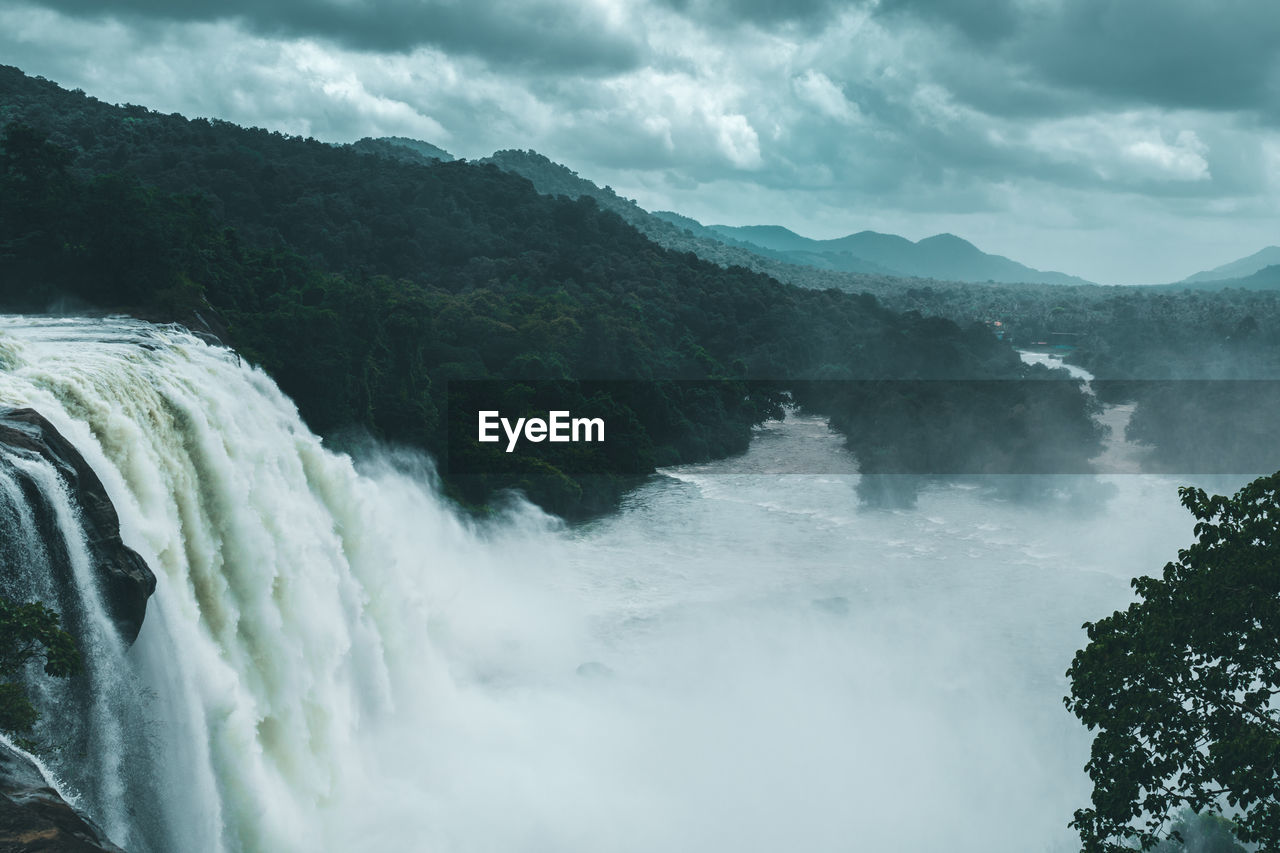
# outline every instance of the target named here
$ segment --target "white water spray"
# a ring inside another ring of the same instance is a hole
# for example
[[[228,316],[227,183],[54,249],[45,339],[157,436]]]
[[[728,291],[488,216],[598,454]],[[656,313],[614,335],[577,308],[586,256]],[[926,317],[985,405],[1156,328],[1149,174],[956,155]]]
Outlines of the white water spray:
[[[813,420],[763,432],[749,456],[652,479],[615,516],[568,531],[526,506],[481,529],[460,520],[433,491],[429,466],[410,456],[362,464],[324,449],[268,377],[179,330],[123,321],[0,319],[0,403],[35,407],[76,445],[101,478],[121,517],[122,536],[161,576],[137,644],[103,663],[141,687],[132,711],[97,709],[130,720],[108,776],[87,802],[123,801],[114,839],[136,853],[394,850],[464,851],[859,850],[1014,852],[1073,849],[1066,821],[1088,792],[1081,773],[1088,738],[1061,708],[1066,663],[1082,639],[1079,624],[1125,603],[1131,574],[1156,570],[1190,534],[1168,480],[1114,477],[1112,503],[1081,513],[986,501],[966,487],[927,491],[914,512],[860,511],[838,440]],[[751,473],[798,452],[832,458],[831,476]]]
[[[8,346],[9,369],[0,376],[0,404],[35,407],[75,444],[100,476],[120,515],[122,535],[161,577],[139,640],[126,658],[117,647],[87,650],[146,687],[155,698],[148,707],[147,756],[110,742],[100,758],[141,762],[139,767],[104,768],[92,800],[150,813],[151,837],[128,831],[119,819],[105,822],[118,840],[139,850],[271,851],[340,849],[344,788],[379,782],[376,768],[361,767],[361,731],[375,731],[426,684],[445,680],[427,635],[432,585],[445,579],[440,560],[503,560],[502,547],[487,548],[432,495],[429,486],[385,470],[379,481],[358,475],[349,459],[326,451],[301,423],[292,405],[262,373],[180,331],[131,322],[6,319],[0,327]],[[95,708],[105,726],[119,709]]]

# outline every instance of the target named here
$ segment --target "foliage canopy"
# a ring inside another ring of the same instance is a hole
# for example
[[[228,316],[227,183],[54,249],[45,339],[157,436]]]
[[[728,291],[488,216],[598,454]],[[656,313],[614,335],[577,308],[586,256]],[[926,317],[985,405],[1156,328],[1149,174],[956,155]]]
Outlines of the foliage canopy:
[[[445,488],[468,505],[483,504],[497,490],[517,487],[546,509],[571,517],[608,510],[637,477],[617,473],[721,457],[747,448],[753,425],[776,414],[783,390],[846,432],[853,450],[866,459],[886,442],[902,446],[882,468],[939,459],[954,467],[975,459],[1034,459],[1001,448],[1008,412],[1023,435],[1037,434],[1016,387],[995,404],[963,410],[976,427],[961,442],[945,428],[947,412],[962,410],[968,389],[936,379],[1019,379],[1028,373],[1014,352],[983,326],[887,310],[871,295],[786,286],[744,267],[725,267],[657,245],[592,199],[541,196],[527,180],[486,164],[413,162],[234,125],[105,104],[0,65],[0,114],[5,128],[0,174],[0,308],[23,311],[105,310],[210,329],[272,375],[313,429],[326,436],[359,434],[428,451],[446,464]],[[472,448],[480,474],[454,475],[451,437],[464,428],[447,402],[453,386],[470,381],[500,381],[508,389],[496,408],[524,415],[528,382],[551,382],[567,391],[558,407],[626,426],[625,441],[579,448],[567,459],[546,443],[509,456],[488,446]],[[888,400],[850,393],[845,382],[864,379],[925,380]],[[1081,410],[1063,410],[1079,457],[1097,450]],[[918,411],[938,412],[925,429],[906,432],[895,425]],[[580,382],[614,382],[600,394]]]
[[[38,602],[19,604],[0,595],[0,731],[13,737],[30,734],[39,717],[21,680],[29,663],[43,656],[45,674],[56,677],[68,677],[81,671],[81,660],[73,638],[61,628],[58,614]]]
[[[96,308],[191,324],[193,316],[226,319],[226,340],[270,372],[321,434],[354,426],[395,442],[443,452],[443,385],[453,379],[853,378],[940,378],[917,370],[917,362],[955,366],[960,378],[1009,378],[1009,368],[960,334],[973,321],[1002,321],[1006,341],[1024,345],[1066,333],[1079,344],[1070,357],[1100,379],[1271,379],[1280,375],[1280,290],[958,283],[845,273],[789,264],[690,234],[535,154],[500,152],[488,163],[435,162],[384,140],[339,147],[219,121],[160,114],[137,105],[114,106],[0,64],[0,124],[24,123],[40,132],[15,139],[15,168],[27,159],[44,185],[39,193],[3,187],[0,228],[0,303],[10,310]],[[1204,444],[1183,441],[1241,421],[1247,428],[1214,452],[1228,460],[1213,470],[1260,471],[1232,448],[1250,444],[1256,407],[1225,398],[1186,400],[1188,390],[1119,383],[1103,399],[1138,403],[1128,438],[1153,446],[1161,470],[1202,471]],[[701,460],[741,449],[751,425],[739,412],[691,413],[673,399],[663,436],[651,436],[659,457]],[[872,438],[852,438],[868,462],[887,430]],[[843,423],[830,400],[809,400]],[[10,167],[12,182],[35,186]],[[766,276],[807,288],[780,288]]]
[[[1280,851],[1280,601],[1280,475],[1256,479],[1230,498],[1187,486],[1179,490],[1183,505],[1194,515],[1197,541],[1165,566],[1161,577],[1140,577],[1132,582],[1139,599],[1126,610],[1085,626],[1090,642],[1075,658],[1068,672],[1072,691],[1065,704],[1096,734],[1087,768],[1094,785],[1091,807],[1077,811],[1072,826],[1079,831],[1087,853],[1151,848],[1172,832],[1172,822],[1184,809],[1230,816],[1239,840],[1255,843],[1264,851]]]

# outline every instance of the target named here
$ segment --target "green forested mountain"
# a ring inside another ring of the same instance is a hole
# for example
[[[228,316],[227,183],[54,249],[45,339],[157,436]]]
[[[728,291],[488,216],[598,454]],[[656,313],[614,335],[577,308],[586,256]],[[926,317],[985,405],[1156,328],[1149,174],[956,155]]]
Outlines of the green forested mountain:
[[[515,415],[531,409],[540,391],[529,383],[555,381],[570,408],[607,410],[625,438],[607,448],[579,448],[566,460],[541,445],[515,459],[470,447],[466,476],[446,476],[451,492],[470,503],[484,502],[495,489],[519,486],[548,508],[570,515],[607,508],[631,480],[623,473],[745,449],[752,425],[776,411],[780,393],[800,380],[1012,378],[1026,374],[1013,351],[983,327],[888,311],[871,296],[791,287],[744,268],[721,266],[661,247],[592,200],[541,196],[527,180],[487,164],[432,161],[366,146],[336,146],[220,122],[115,106],[0,67],[0,118],[5,124],[0,222],[0,299],[7,310],[106,309],[211,326],[274,376],[316,430],[332,436],[356,428],[449,458],[451,417],[448,390],[470,380],[505,380],[500,403]],[[814,411],[880,404],[827,384],[799,392]],[[945,404],[960,394],[952,384],[934,382],[911,391],[913,403]],[[930,430],[898,459],[955,446],[943,430]],[[995,406],[968,413],[969,419],[1020,417]],[[853,447],[865,450],[885,435],[848,432]],[[1000,435],[971,429],[974,454]],[[589,379],[613,380],[608,388],[582,384]]]
[[[832,240],[812,240],[780,226],[705,226],[691,218],[671,211],[646,212],[631,200],[620,198],[610,187],[601,187],[534,151],[503,150],[483,160],[529,179],[540,193],[575,198],[589,195],[605,208],[614,211],[658,243],[724,265],[741,265],[801,286],[875,292],[885,286],[884,277],[936,279],[949,282],[1022,282],[1064,284],[1089,284],[1084,279],[1059,273],[1038,271],[1000,256],[985,254],[963,239],[945,233],[916,242],[898,236],[867,231]]]
[[[1212,269],[1199,272],[1187,277],[1182,283],[1205,282],[1215,282],[1248,277],[1269,266],[1280,265],[1280,246],[1269,246],[1251,255],[1219,266]]]
[[[1197,277],[1173,284],[1152,286],[1152,290],[1182,290],[1189,289],[1205,291],[1220,291],[1235,288],[1249,290],[1280,290],[1280,263],[1268,265],[1236,277],[1210,279]],[[1242,268],[1248,270],[1248,266]]]
[[[1236,280],[1237,286],[1247,289],[1280,289],[1280,262],[1265,267],[1249,275]]]
[[[1061,273],[1036,270],[1002,256],[987,254],[968,241],[950,234],[939,234],[915,242],[896,235],[865,231],[835,239],[817,240],[804,237],[779,226],[735,226],[711,225],[706,227],[725,238],[760,247],[773,253],[778,260],[846,272],[875,272],[899,276],[973,282],[1071,284],[1090,284],[1082,278]]]
[[[713,233],[689,233],[682,224],[669,221],[667,215],[649,213],[632,200],[619,197],[611,187],[601,187],[568,168],[534,151],[514,150],[501,150],[479,162],[492,164],[507,172],[526,178],[540,194],[570,198],[590,197],[603,209],[613,212],[660,246],[679,252],[691,252],[703,259],[723,267],[738,266],[766,274],[783,281],[806,287],[834,287],[860,292],[864,289],[845,287],[846,282],[816,284],[810,281],[793,281],[786,273],[802,273],[805,269],[776,261],[752,247],[723,238]]]
[[[888,275],[846,251],[819,254],[810,240],[773,225],[739,229],[710,226],[673,212],[649,213],[538,154],[514,151],[495,154],[493,162],[529,178],[541,193],[574,197],[588,195],[617,211],[663,245],[679,245],[721,265],[740,264],[801,286],[871,293],[888,308],[949,319],[960,324],[986,322],[1017,346],[1050,347],[1108,381],[1098,388],[1109,401],[1131,400],[1139,406],[1128,437],[1152,446],[1151,467],[1172,471],[1261,471],[1258,454],[1275,459],[1280,443],[1264,426],[1280,414],[1272,380],[1280,379],[1280,289],[1272,266],[1244,278],[1144,287],[1010,283],[959,283],[945,265],[934,279],[912,279]],[[898,237],[868,233],[830,242],[893,262],[917,250],[919,245]],[[910,425],[894,414],[878,419],[885,448],[868,447],[863,466],[901,467],[892,445]],[[836,427],[865,437],[876,433],[875,426],[848,401],[844,415],[832,419]],[[920,244],[962,243],[942,235]],[[981,399],[982,389],[974,385],[974,399]],[[1255,264],[1266,252],[1245,260]]]
[[[354,143],[350,147],[362,153],[376,154],[412,163],[429,164],[436,162],[450,162],[456,159],[452,154],[427,142],[403,137],[392,137],[370,138],[366,137]]]
[[[1243,292],[1268,290],[1274,273],[1263,269],[1248,279],[1143,287],[1061,284],[961,282],[942,265],[932,280],[891,275],[869,261],[863,272],[839,271],[833,256],[824,259],[811,250],[816,242],[774,225],[734,229],[707,225],[669,210],[651,213],[534,152],[502,151],[487,160],[531,180],[540,193],[577,198],[586,195],[615,211],[660,244],[690,252],[723,266],[741,265],[802,287],[871,293],[888,308],[950,319],[962,325],[974,322],[999,323],[1005,339],[1020,347],[1070,340],[1068,357],[1108,379],[1226,378],[1280,377],[1280,300],[1276,294]],[[898,236],[865,233],[826,242],[888,259],[915,251],[918,246],[965,242],[943,235],[915,244]]]

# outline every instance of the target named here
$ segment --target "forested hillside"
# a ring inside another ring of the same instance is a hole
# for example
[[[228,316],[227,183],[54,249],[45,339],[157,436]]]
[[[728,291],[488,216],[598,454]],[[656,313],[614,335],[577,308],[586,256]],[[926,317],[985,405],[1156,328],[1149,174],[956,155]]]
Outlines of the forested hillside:
[[[651,213],[534,152],[502,150],[486,160],[531,180],[540,193],[576,198],[586,196],[615,211],[660,244],[685,250],[723,266],[741,265],[802,287],[872,294],[889,309],[947,318],[961,324],[999,321],[1005,339],[1019,346],[1063,342],[1068,335],[1074,348],[1068,358],[1107,378],[1165,379],[1175,377],[1213,378],[1280,377],[1280,291],[1274,266],[1245,278],[1144,287],[1057,283],[963,283],[945,274],[945,265],[936,266],[936,278],[895,277],[864,257],[862,272],[843,271],[816,250],[816,243],[781,229],[713,229],[673,212]],[[853,235],[877,244],[884,253],[896,246],[914,249],[917,245],[890,235]],[[766,246],[744,241],[753,234]],[[838,247],[843,241],[824,241]]]
[[[276,377],[315,429],[333,436],[353,427],[443,456],[448,448],[447,386],[462,380],[568,380],[565,401],[608,410],[623,427],[625,443],[575,453],[571,472],[542,448],[447,481],[455,496],[481,503],[497,488],[518,486],[551,509],[571,515],[609,507],[631,480],[623,472],[717,456],[745,449],[752,425],[777,412],[778,395],[798,378],[1013,378],[1025,373],[1014,353],[984,329],[889,312],[872,297],[789,287],[743,268],[725,268],[659,247],[590,199],[545,198],[525,180],[488,165],[457,162],[420,163],[212,121],[160,115],[139,107],[115,107],[5,68],[0,76],[5,131],[2,290],[5,307],[11,309],[100,308],[211,326]],[[527,387],[512,382],[505,405],[516,413],[531,405]],[[614,385],[603,398],[574,384],[585,379],[638,380]],[[809,394],[805,402],[819,412],[838,397]],[[939,402],[950,394],[942,382],[929,391]],[[668,380],[715,380],[712,386]]]
[[[1269,266],[1280,265],[1280,246],[1273,245],[1264,248],[1246,257],[1199,272],[1185,278],[1182,283],[1186,284],[1198,282],[1217,282],[1247,277]]]

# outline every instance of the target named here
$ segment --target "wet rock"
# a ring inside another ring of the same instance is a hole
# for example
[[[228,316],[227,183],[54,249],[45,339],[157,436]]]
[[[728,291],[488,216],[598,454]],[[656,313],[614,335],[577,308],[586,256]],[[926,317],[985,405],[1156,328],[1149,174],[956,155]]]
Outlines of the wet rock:
[[[82,816],[53,789],[38,768],[25,756],[0,741],[0,853],[123,853],[93,822]]]
[[[156,585],[155,576],[142,557],[122,543],[118,515],[100,480],[73,445],[68,441],[39,413],[29,408],[0,410],[0,450],[38,456],[51,463],[65,484],[79,510],[87,543],[108,612],[125,642],[132,643],[140,630],[145,614],[146,604]],[[37,523],[51,528],[40,532],[46,542],[60,535],[52,527],[52,518],[38,516]],[[33,484],[25,484],[33,501],[41,499]],[[59,584],[74,584],[74,578],[57,578]]]

